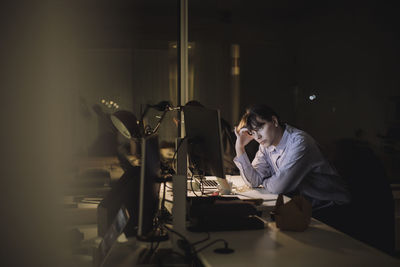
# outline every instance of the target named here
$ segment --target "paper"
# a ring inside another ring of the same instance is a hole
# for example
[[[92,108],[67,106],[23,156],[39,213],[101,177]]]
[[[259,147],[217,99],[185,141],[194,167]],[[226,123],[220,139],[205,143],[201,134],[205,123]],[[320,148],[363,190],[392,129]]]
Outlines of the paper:
[[[275,200],[277,199],[278,195],[269,193],[268,191],[263,188],[251,188],[247,186],[240,175],[230,176],[227,175],[227,179],[233,183],[233,193],[237,194],[238,196],[242,196],[250,198],[261,198],[265,200],[263,201],[273,201],[273,204],[275,204]]]

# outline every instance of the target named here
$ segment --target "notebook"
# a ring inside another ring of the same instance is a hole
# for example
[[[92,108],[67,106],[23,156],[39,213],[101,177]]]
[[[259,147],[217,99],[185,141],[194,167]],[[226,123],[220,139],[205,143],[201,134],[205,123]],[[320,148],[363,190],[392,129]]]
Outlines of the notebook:
[[[212,176],[204,176],[201,178],[195,176],[193,179],[188,179],[187,189],[190,191],[194,190],[195,191],[200,191],[202,190],[207,191],[212,190],[214,191],[218,189],[218,183],[216,177]]]

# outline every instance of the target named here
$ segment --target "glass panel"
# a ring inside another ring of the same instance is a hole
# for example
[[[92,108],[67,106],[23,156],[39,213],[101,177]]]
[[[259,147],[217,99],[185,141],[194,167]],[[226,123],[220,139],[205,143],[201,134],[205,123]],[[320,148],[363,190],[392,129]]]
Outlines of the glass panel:
[[[108,116],[119,110],[126,110],[133,113],[139,120],[148,105],[155,105],[161,101],[169,101],[173,107],[177,105],[177,54],[176,49],[178,24],[177,15],[177,1],[135,1],[118,0],[105,2],[91,1],[82,1],[78,4],[80,17],[76,30],[80,36],[77,55],[76,84],[75,98],[76,108],[74,132],[76,138],[75,149],[78,156],[103,157],[111,157],[116,156],[118,149],[124,148],[130,153],[129,140],[125,140],[114,128],[109,122]],[[173,119],[177,116],[176,111],[170,111],[165,117],[158,131],[161,146],[173,147],[178,132]],[[154,129],[162,113],[150,107],[145,117],[146,125]],[[171,47],[174,42],[175,48]]]

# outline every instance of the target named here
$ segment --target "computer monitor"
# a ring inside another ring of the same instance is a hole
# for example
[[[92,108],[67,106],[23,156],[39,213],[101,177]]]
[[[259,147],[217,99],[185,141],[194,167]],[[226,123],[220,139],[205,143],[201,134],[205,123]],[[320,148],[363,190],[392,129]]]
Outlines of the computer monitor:
[[[158,210],[159,210],[159,197],[161,173],[160,152],[158,140],[158,135],[153,135],[142,139],[141,173],[140,177],[139,210],[137,238],[143,241],[152,241],[165,240],[167,237],[155,229],[154,224],[154,220]]]
[[[124,206],[123,206],[118,210],[117,214],[109,228],[107,230],[102,240],[97,248],[94,252],[93,267],[102,267],[112,247],[118,238],[122,233],[128,222],[129,216],[128,212]]]
[[[139,201],[140,173],[140,166],[129,166],[121,177],[113,184],[111,189],[99,204],[97,210],[98,234],[99,236],[103,237],[110,226],[122,205],[124,205],[130,215],[126,226],[124,232],[127,237],[135,236],[137,232],[138,219]]]
[[[202,107],[192,106],[185,106],[184,109],[185,128],[188,145],[188,154],[190,162],[194,170],[200,171],[200,174],[216,176],[219,183],[225,194],[230,192],[230,188],[225,179],[223,160],[223,149],[221,135],[221,126],[219,110],[213,110]]]

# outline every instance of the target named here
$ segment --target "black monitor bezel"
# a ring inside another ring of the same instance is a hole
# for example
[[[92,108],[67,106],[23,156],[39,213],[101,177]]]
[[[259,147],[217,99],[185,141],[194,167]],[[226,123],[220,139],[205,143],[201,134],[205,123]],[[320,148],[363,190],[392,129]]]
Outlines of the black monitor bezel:
[[[223,159],[223,150],[221,128],[220,110],[207,109],[203,107],[191,106],[185,106],[183,110],[184,111],[185,127],[186,136],[188,144],[188,155],[190,160],[194,159],[193,152],[194,150],[201,147],[203,159],[207,166],[199,166],[199,168],[203,168],[204,173],[211,176],[214,176],[225,179],[225,175]],[[198,146],[195,149],[194,146]]]

